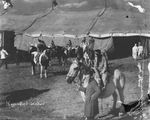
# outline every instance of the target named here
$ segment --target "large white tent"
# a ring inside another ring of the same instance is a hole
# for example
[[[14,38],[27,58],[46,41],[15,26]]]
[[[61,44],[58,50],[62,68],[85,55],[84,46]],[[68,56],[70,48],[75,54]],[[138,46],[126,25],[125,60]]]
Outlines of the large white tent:
[[[80,12],[76,12],[64,11],[59,8],[59,6],[53,10],[49,9],[44,13],[42,13],[30,16],[21,16],[6,14],[0,17],[0,30],[13,30],[16,34],[15,45],[18,49],[27,50],[27,44],[32,43],[36,43],[38,37],[42,34],[41,38],[49,45],[51,40],[54,39],[57,45],[65,45],[68,39],[72,39],[73,45],[79,44],[81,39],[85,36],[90,36],[96,38],[96,44],[95,48],[104,49],[108,51],[113,51],[116,46],[114,46],[114,38],[123,37],[124,40],[129,39],[127,38],[133,39],[137,38],[137,41],[141,41],[145,47],[145,51],[146,57],[148,54],[148,48],[147,50],[148,44],[148,40],[150,36],[150,21],[149,23],[150,15],[150,0],[121,0],[123,1],[117,0],[101,0],[101,4],[98,9],[89,11]],[[129,49],[134,45],[135,41],[130,43],[131,45]],[[129,42],[132,40],[126,40]]]

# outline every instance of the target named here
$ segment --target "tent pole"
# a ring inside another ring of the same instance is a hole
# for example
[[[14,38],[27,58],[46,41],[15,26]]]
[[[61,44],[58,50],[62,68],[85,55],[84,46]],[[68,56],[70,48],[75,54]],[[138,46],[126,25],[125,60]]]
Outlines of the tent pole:
[[[140,85],[141,91],[141,100],[143,97],[143,84],[144,72],[145,66],[144,68],[145,63],[144,65],[144,59],[142,60],[141,71],[142,69],[141,74],[141,87]],[[140,32],[140,38],[142,42],[141,34]],[[143,66],[143,67],[142,68],[142,66]]]

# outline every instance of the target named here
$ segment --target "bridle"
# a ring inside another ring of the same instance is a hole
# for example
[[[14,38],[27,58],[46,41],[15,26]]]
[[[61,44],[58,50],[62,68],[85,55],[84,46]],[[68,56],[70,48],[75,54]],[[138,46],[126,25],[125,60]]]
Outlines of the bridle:
[[[82,72],[84,72],[84,69],[87,69],[83,67],[85,67],[84,64],[76,61],[73,61],[75,62],[73,63],[78,65],[77,74],[77,76],[73,77],[75,76],[71,77],[73,76],[68,76],[68,75],[66,76],[72,79],[74,80],[72,82],[77,83],[79,81],[80,81],[80,83],[81,85],[86,78],[85,76],[83,79],[83,76],[82,77],[81,79],[80,76],[81,75],[83,75],[86,74]],[[74,82],[75,78],[78,78],[78,81],[76,82],[75,80]]]

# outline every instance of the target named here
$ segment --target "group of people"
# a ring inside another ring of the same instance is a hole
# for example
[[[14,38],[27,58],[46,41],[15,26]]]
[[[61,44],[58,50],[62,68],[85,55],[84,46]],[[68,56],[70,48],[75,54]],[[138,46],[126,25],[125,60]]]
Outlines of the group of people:
[[[87,46],[88,46],[88,49],[95,52],[94,59],[94,64],[93,68],[94,72],[92,71],[90,72],[89,79],[89,84],[86,89],[82,86],[79,87],[79,90],[85,92],[86,100],[85,98],[84,112],[85,120],[93,120],[97,118],[97,116],[99,113],[98,97],[102,90],[103,88],[104,90],[106,86],[109,81],[108,80],[109,72],[108,59],[106,55],[106,51],[102,52],[100,51],[102,50],[94,50],[95,39],[90,39],[88,44],[87,42],[86,44],[86,39],[85,37],[82,41],[81,45],[83,48],[84,51]],[[97,74],[93,76],[93,73]],[[103,85],[101,84],[102,83],[103,83]],[[98,79],[102,79],[100,80]],[[100,83],[100,81],[102,82]]]
[[[137,60],[139,58],[143,58],[143,54],[144,50],[143,45],[142,47],[141,42],[139,42],[138,45],[136,44],[133,46],[132,51],[132,56],[134,60]]]

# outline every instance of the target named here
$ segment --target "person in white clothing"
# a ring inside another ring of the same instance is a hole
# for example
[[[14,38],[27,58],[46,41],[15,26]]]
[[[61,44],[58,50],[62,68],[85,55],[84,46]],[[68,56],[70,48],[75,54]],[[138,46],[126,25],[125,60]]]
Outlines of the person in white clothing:
[[[143,57],[143,45],[142,47],[141,42],[139,42],[138,47],[138,57]]]
[[[2,62],[2,67],[5,63],[5,68],[7,69],[8,68],[7,65],[7,58],[8,54],[6,50],[2,47],[0,53],[1,58]]]
[[[138,54],[138,48],[136,43],[132,49],[132,56],[134,60],[137,60]]]

